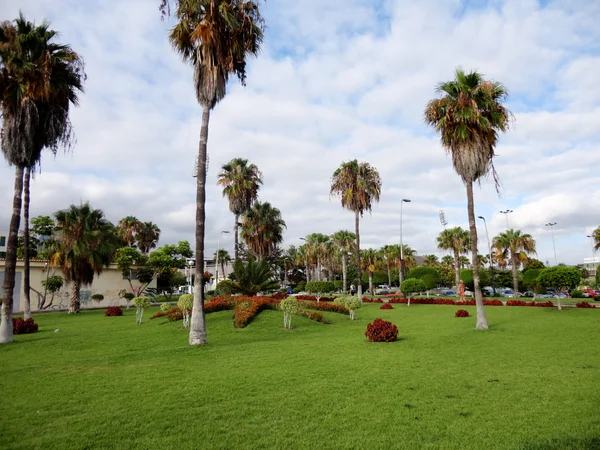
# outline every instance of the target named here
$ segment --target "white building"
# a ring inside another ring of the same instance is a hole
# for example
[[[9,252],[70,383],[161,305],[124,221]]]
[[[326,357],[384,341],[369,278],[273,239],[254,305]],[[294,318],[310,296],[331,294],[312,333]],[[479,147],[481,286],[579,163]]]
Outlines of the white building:
[[[0,231],[0,258],[5,258],[6,256],[7,246],[8,236],[8,232]]]
[[[596,272],[597,269],[600,264],[600,256],[596,256],[592,257],[584,258],[583,263],[581,267],[587,269],[592,277],[595,276]]]

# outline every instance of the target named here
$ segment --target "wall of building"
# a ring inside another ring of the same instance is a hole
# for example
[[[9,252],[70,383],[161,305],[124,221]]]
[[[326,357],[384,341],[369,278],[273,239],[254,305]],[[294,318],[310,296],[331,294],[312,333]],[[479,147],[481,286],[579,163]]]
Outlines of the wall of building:
[[[6,257],[7,246],[8,236],[8,232],[2,231],[0,231],[0,258],[2,258]]]
[[[119,295],[125,292],[131,292],[131,287],[116,265],[112,265],[104,269],[100,275],[95,275],[92,285],[81,288],[80,299],[82,308],[105,307],[116,305],[126,306],[126,301]],[[48,276],[57,275],[64,276],[60,270],[51,267],[47,271],[48,265],[46,261],[34,260],[30,262],[31,310],[37,312],[39,296],[44,294],[42,283]],[[17,263],[15,290],[13,301],[13,313],[22,312],[25,295],[24,293],[23,276],[24,262],[20,259]],[[67,308],[71,297],[72,283],[65,283],[60,291],[54,295],[53,305]],[[98,302],[90,299],[93,294],[104,294],[104,301]],[[3,281],[5,260],[0,258],[0,280]],[[156,279],[148,286],[156,289]],[[52,296],[47,294],[46,306]],[[136,281],[132,281],[135,288],[139,285]]]

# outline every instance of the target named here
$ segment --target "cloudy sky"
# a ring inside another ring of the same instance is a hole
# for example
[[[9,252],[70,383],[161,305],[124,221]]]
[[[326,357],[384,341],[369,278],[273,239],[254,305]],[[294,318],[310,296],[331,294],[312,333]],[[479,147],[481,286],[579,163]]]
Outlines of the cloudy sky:
[[[280,209],[287,226],[285,245],[300,245],[299,238],[313,232],[329,233],[353,227],[353,215],[328,196],[330,177],[341,162],[353,159],[368,162],[379,170],[383,183],[381,200],[361,222],[362,247],[378,247],[399,242],[401,197],[413,200],[403,210],[404,241],[422,254],[437,253],[435,238],[442,229],[438,215],[442,209],[450,226],[467,226],[466,191],[434,133],[423,124],[422,111],[438,82],[452,79],[455,68],[475,69],[507,86],[510,96],[508,106],[515,114],[515,124],[499,142],[495,163],[502,185],[498,196],[490,179],[475,188],[476,214],[486,216],[491,237],[506,229],[506,217],[498,212],[512,208],[508,225],[532,234],[537,241],[539,258],[554,264],[552,237],[547,222],[554,222],[557,261],[574,264],[592,255],[589,233],[600,224],[600,27],[600,2],[589,0],[534,1],[526,0],[269,0],[262,9],[268,26],[262,55],[250,63],[246,88],[232,81],[227,97],[213,110],[209,135],[209,167],[207,183],[207,253],[215,250],[220,230],[231,230],[234,219],[216,183],[219,167],[235,156],[247,158],[262,170],[265,182],[259,197]],[[0,20],[14,19],[21,9],[29,20],[49,19],[62,40],[84,56],[88,78],[80,106],[71,113],[78,141],[72,155],[45,156],[32,187],[32,215],[50,214],[73,203],[88,200],[114,222],[129,214],[157,223],[162,230],[161,244],[194,239],[195,180],[192,176],[202,111],[195,100],[191,71],[170,48],[165,37],[174,20],[160,22],[159,0],[18,0],[0,3]],[[0,229],[9,229],[14,171],[0,160]],[[478,223],[482,253],[486,245],[484,223]],[[232,250],[232,237],[225,235],[221,245]]]

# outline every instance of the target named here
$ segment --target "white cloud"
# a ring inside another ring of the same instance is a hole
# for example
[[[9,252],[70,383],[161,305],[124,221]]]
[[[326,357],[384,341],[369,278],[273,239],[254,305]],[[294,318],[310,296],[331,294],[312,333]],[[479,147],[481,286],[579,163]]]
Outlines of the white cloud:
[[[600,6],[596,1],[554,1],[542,8],[537,1],[505,0],[474,8],[458,0],[302,1],[284,0],[263,5],[268,27],[263,54],[250,64],[247,88],[231,83],[228,96],[211,114],[207,195],[207,252],[214,250],[220,229],[231,229],[233,218],[215,182],[219,167],[234,156],[247,157],[262,169],[266,181],[259,196],[281,209],[287,223],[286,244],[300,244],[299,237],[312,232],[331,233],[341,228],[354,229],[353,215],[329,197],[329,177],[342,161],[356,158],[367,161],[380,170],[383,181],[382,201],[361,222],[363,246],[378,246],[399,241],[400,198],[413,199],[404,209],[404,241],[422,253],[436,252],[435,238],[441,229],[437,213],[443,208],[451,225],[467,226],[465,189],[436,137],[422,122],[422,111],[439,81],[450,79],[456,66],[476,69],[508,86],[516,122],[497,147],[496,167],[503,183],[500,198],[489,179],[475,190],[477,213],[487,217],[491,236],[507,227],[500,210],[511,208],[510,225],[532,233],[538,241],[539,257],[553,259],[552,243],[544,223],[554,220],[558,258],[571,264],[590,254],[585,234],[598,225],[596,199],[600,198],[599,151],[600,90],[597,86]],[[161,226],[164,243],[193,238],[195,215],[195,179],[191,177],[198,141],[201,111],[195,100],[189,69],[169,47],[165,33],[174,21],[160,22],[158,1],[84,2],[73,0],[22,0],[0,5],[0,17],[15,17],[20,7],[30,19],[49,18],[63,39],[86,58],[88,78],[81,104],[71,115],[79,141],[72,155],[43,158],[42,172],[32,185],[32,215],[49,214],[81,199],[105,210],[111,221],[132,214]],[[13,170],[0,162],[0,228],[7,228],[12,200]],[[479,222],[481,245],[485,247],[485,232]]]

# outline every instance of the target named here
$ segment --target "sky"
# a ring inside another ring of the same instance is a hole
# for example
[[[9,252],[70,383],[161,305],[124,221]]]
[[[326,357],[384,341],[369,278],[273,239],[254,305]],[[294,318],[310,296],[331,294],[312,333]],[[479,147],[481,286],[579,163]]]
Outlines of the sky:
[[[261,55],[249,62],[246,88],[231,80],[226,98],[212,111],[208,145],[206,253],[214,253],[222,230],[232,230],[233,217],[216,181],[220,167],[234,157],[247,158],[261,169],[265,181],[258,198],[280,209],[287,226],[284,247],[303,244],[299,238],[314,232],[329,234],[341,229],[354,230],[354,215],[328,194],[332,174],[342,162],[356,159],[370,163],[382,176],[381,200],[361,220],[361,248],[400,243],[401,198],[412,200],[402,206],[403,241],[422,254],[444,255],[436,248],[436,238],[443,229],[438,214],[443,210],[449,226],[468,227],[466,189],[433,131],[423,122],[423,108],[436,95],[435,85],[453,78],[455,69],[476,70],[507,87],[514,121],[499,141],[494,163],[501,182],[499,194],[490,178],[475,187],[475,214],[486,217],[490,239],[510,226],[532,235],[537,243],[537,257],[544,262],[576,264],[592,256],[591,231],[600,225],[600,27],[600,2],[589,0],[421,0],[270,0],[261,6],[267,27]],[[79,107],[70,112],[78,143],[71,154],[45,152],[32,185],[31,216],[46,215],[83,201],[103,210],[112,223],[129,214],[157,224],[162,230],[160,245],[195,239],[195,181],[192,175],[197,150],[202,111],[195,98],[191,70],[170,47],[166,36],[175,19],[161,20],[157,0],[18,0],[0,3],[0,20],[14,20],[20,9],[30,21],[49,20],[59,36],[84,58],[88,77]],[[0,159],[0,230],[7,230],[12,209],[14,169]],[[478,220],[480,253],[486,253],[487,239],[482,220]],[[220,247],[233,251],[233,234],[223,234]],[[555,258],[549,221],[554,225]]]

